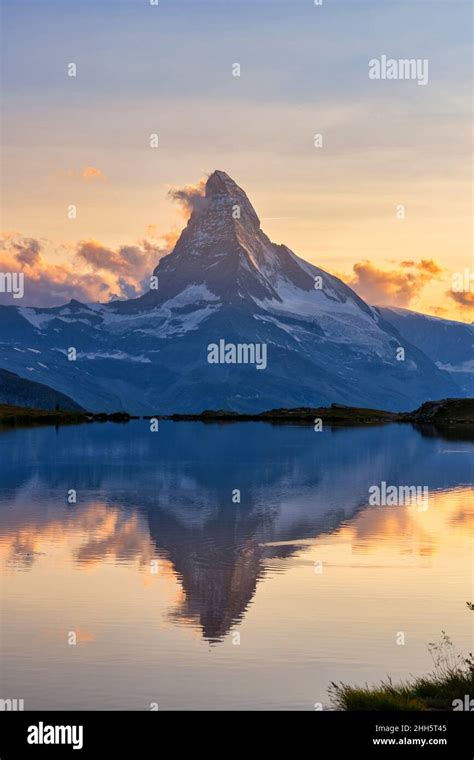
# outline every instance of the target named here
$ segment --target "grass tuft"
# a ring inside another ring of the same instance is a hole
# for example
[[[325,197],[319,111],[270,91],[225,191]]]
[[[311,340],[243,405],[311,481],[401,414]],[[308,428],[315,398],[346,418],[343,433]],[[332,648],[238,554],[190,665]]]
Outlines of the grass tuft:
[[[466,658],[456,653],[452,641],[443,630],[440,642],[432,642],[428,644],[428,649],[433,660],[434,668],[432,673],[426,676],[412,678],[407,681],[394,684],[390,678],[373,687],[366,685],[362,687],[352,686],[342,683],[331,683],[329,690],[331,701],[336,709],[349,711],[356,710],[378,711],[383,710],[395,711],[400,710],[416,711],[431,710],[452,710],[454,700],[463,699],[465,695],[474,695],[474,659],[471,652]]]

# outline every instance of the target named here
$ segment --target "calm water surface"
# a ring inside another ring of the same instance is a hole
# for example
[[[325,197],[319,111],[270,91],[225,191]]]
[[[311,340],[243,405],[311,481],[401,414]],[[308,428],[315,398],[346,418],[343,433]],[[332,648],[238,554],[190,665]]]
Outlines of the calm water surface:
[[[474,443],[465,440],[447,439],[402,426],[327,430],[248,423],[226,425],[162,422],[158,433],[151,433],[147,421],[136,421],[126,425],[103,424],[0,432],[1,678],[1,698],[24,698],[26,709],[148,709],[154,701],[163,709],[313,709],[316,701],[329,705],[327,688],[331,681],[373,682],[389,674],[395,679],[431,669],[427,644],[446,630],[462,653],[472,650],[472,614],[465,603],[474,600],[472,574],[473,483]],[[430,493],[428,509],[415,506],[369,507],[368,488],[383,481],[396,485],[427,485]],[[77,504],[67,504],[68,490],[77,489]],[[233,489],[241,489],[241,504],[232,502]],[[76,633],[77,646],[68,645],[69,632]],[[395,643],[399,632],[405,633],[405,646]]]

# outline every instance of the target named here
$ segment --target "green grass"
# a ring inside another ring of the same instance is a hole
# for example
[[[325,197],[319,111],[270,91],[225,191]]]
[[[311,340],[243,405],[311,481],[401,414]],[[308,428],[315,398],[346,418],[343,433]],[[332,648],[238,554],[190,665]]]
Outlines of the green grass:
[[[424,418],[427,422],[431,421],[438,425],[465,424],[474,425],[474,398],[461,398],[459,399],[445,399],[440,401],[428,402],[424,404],[417,410],[408,417],[419,417]]]
[[[394,711],[453,710],[453,700],[463,699],[465,695],[474,695],[474,659],[472,654],[465,658],[455,652],[452,642],[443,630],[440,643],[430,643],[428,647],[434,663],[434,670],[430,675],[415,677],[395,685],[390,678],[373,687],[366,685],[362,687],[333,682],[329,689],[331,701],[337,709],[349,711],[361,710],[372,711]]]
[[[45,410],[10,405],[0,404],[0,429],[6,429],[17,426],[19,427],[45,425],[63,425],[84,423],[93,421],[100,422],[110,421],[119,422],[127,422],[130,418],[129,414],[122,412],[118,412],[110,414],[102,413],[90,413],[83,411]]]
[[[31,408],[0,404],[0,424],[9,425],[36,424],[61,423],[74,422],[81,420],[85,417],[84,412],[65,411],[57,410],[40,410]]]

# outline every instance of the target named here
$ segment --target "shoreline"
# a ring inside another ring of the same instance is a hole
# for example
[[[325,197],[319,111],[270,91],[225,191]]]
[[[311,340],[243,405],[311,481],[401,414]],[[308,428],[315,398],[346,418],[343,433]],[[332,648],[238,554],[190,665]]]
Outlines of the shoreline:
[[[0,405],[0,428],[29,427],[48,425],[70,425],[97,422],[105,422],[126,423],[133,419],[141,419],[137,416],[131,415],[125,412],[103,413],[96,413],[75,411],[57,410],[44,410],[26,407],[18,407],[11,405]]]
[[[117,412],[113,413],[57,410],[42,410],[11,405],[0,405],[0,427],[19,427],[45,425],[64,425],[103,422],[126,423],[132,420],[167,420],[179,422],[203,422],[209,424],[231,424],[241,422],[265,422],[278,425],[285,424],[308,426],[326,423],[332,426],[377,426],[396,423],[410,423],[418,425],[432,425],[436,427],[467,427],[474,426],[474,399],[447,399],[427,402],[412,412],[390,412],[376,409],[352,407],[339,404],[334,404],[329,407],[280,408],[258,413],[241,413],[228,410],[207,410],[200,413],[187,413],[144,415],[133,415],[126,412]]]

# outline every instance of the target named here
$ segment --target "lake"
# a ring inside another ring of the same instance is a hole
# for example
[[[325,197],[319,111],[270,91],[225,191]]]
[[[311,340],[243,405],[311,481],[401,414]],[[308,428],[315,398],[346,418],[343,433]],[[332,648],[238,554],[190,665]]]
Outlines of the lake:
[[[430,671],[432,665],[427,645],[447,632],[460,652],[472,651],[472,613],[465,604],[473,600],[472,561],[474,442],[402,425],[331,429],[251,423],[221,424],[161,421],[155,433],[146,420],[121,425],[112,423],[0,431],[0,511],[2,698],[24,699],[25,709],[281,709],[314,710],[316,705],[331,706],[327,690],[330,682],[373,683],[389,674],[394,680]],[[428,488],[428,502],[386,506],[369,504],[369,489],[382,484]]]

